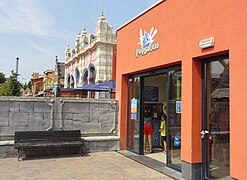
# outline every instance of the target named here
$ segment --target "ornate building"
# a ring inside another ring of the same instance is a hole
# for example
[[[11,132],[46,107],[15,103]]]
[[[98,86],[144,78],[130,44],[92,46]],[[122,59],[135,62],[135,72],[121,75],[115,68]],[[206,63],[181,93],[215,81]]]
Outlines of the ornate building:
[[[79,34],[75,40],[75,47],[73,48],[67,47],[65,51],[65,69],[64,88],[74,88],[79,87],[86,84],[93,84],[104,81],[115,79],[114,73],[116,54],[116,34],[112,32],[112,27],[108,25],[106,18],[104,17],[102,12],[102,15],[99,19],[96,25],[96,34],[89,34],[84,30]]]

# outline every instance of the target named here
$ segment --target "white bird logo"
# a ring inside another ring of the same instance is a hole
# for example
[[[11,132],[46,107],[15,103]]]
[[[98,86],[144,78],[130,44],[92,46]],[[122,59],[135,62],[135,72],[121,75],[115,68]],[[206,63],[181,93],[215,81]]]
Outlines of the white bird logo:
[[[154,41],[154,37],[157,33],[157,29],[154,29],[154,27],[152,27],[149,33],[145,31],[144,30],[144,34],[142,33],[142,29],[140,29],[140,39],[139,37],[140,42],[137,44],[139,44],[143,47],[145,47],[151,45]]]

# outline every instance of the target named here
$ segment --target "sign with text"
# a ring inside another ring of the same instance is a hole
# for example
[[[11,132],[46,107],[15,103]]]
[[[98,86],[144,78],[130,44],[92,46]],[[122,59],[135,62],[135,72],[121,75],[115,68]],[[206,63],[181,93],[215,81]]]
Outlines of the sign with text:
[[[140,34],[139,41],[138,45],[141,45],[141,48],[137,48],[136,51],[136,59],[139,55],[143,55],[142,56],[147,54],[148,53],[158,49],[160,45],[159,44],[158,42],[154,42],[154,38],[158,31],[158,30],[153,27],[152,27],[150,31],[151,32],[146,32],[145,30],[143,34],[142,29],[140,29]]]

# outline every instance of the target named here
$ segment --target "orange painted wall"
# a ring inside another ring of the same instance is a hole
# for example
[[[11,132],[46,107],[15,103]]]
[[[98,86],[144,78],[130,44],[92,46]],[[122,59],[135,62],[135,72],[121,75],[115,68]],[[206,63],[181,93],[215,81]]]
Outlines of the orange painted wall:
[[[247,167],[247,140],[247,133],[245,133],[247,125],[247,115],[245,105],[245,99],[247,99],[247,78],[245,78],[247,71],[247,35],[246,31],[247,27],[247,0],[227,0],[223,1],[209,0],[205,1],[191,0],[167,0],[161,2],[156,6],[121,28],[117,32],[118,47],[117,52],[117,73],[116,77],[117,85],[117,91],[116,96],[119,101],[120,107],[119,111],[120,131],[120,142],[122,150],[126,148],[127,91],[127,75],[156,68],[165,67],[174,64],[181,63],[182,67],[182,125],[182,144],[181,148],[182,156],[182,160],[191,163],[196,163],[201,162],[201,140],[200,136],[201,126],[201,81],[200,77],[201,57],[229,52],[230,60],[230,128],[231,132],[230,141],[230,158],[231,164],[230,173],[232,177],[239,179],[243,179],[247,177],[247,172],[244,167]],[[138,45],[139,39],[139,29],[150,31],[152,26],[159,30],[155,37],[155,41],[160,43],[160,48],[142,57],[135,58],[135,49],[141,47]],[[213,36],[215,40],[215,47],[204,50],[201,50],[198,45],[200,40],[205,39]]]

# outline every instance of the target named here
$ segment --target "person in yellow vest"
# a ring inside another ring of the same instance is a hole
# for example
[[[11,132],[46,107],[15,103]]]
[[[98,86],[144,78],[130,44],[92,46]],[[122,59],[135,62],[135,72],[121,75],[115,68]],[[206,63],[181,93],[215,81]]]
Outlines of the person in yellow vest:
[[[160,129],[159,131],[161,136],[161,142],[164,149],[164,153],[166,153],[166,114],[162,114],[161,118]]]

